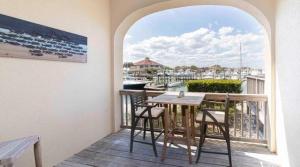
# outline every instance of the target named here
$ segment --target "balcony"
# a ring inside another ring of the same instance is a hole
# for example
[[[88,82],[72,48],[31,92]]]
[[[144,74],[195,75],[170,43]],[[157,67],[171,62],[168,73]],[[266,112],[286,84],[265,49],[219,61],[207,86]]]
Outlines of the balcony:
[[[133,153],[129,153],[130,133],[130,109],[129,94],[136,92],[133,90],[120,90],[121,106],[121,111],[120,116],[122,117],[121,124],[122,130],[116,133],[110,135],[98,141],[82,151],[60,163],[55,167],[80,166],[84,167],[95,166],[160,166],[164,167],[179,166],[228,166],[227,156],[212,154],[203,154],[199,164],[189,164],[188,158],[186,154],[186,145],[177,142],[173,144],[169,145],[165,161],[160,160],[163,142],[163,136],[156,142],[159,156],[155,157],[151,147],[140,143],[135,143]],[[267,108],[267,97],[264,95],[229,94],[230,100],[233,105],[230,117],[230,127],[232,151],[233,166],[245,166],[249,167],[264,166],[280,166],[276,163],[276,155],[271,153],[267,148],[268,140],[268,124],[266,120],[268,119]],[[203,148],[207,151],[226,152],[226,142],[209,138]],[[223,93],[206,93],[205,100],[219,100],[225,97]],[[146,91],[149,98],[157,96],[163,93],[163,91]],[[159,131],[162,127],[162,121],[156,121],[154,127]],[[218,129],[213,126],[209,128],[210,133],[219,133]],[[192,155],[196,156],[197,147],[195,143],[192,147]],[[142,139],[142,135],[138,133],[137,137]],[[147,132],[148,138],[151,134]],[[198,125],[196,131],[199,132]],[[197,142],[200,139],[196,137]],[[179,114],[179,120],[181,119]]]
[[[0,81],[0,143],[28,136],[37,135],[41,137],[42,166],[51,167],[58,164],[74,154],[79,153],[64,162],[65,166],[99,166],[100,162],[105,166],[142,166],[141,163],[150,166],[161,166],[175,159],[186,158],[182,146],[170,149],[166,161],[162,163],[153,157],[151,148],[146,147],[141,150],[138,145],[132,154],[128,154],[128,127],[130,127],[129,115],[130,105],[125,106],[125,102],[129,103],[128,95],[123,94],[121,99],[119,92],[122,87],[122,79],[124,44],[124,39],[129,38],[126,34],[132,25],[144,17],[165,10],[193,6],[227,6],[241,10],[252,16],[264,27],[267,38],[265,42],[267,46],[264,58],[266,64],[265,71],[266,93],[268,100],[265,96],[255,97],[254,103],[249,101],[249,95],[240,95],[237,100],[231,95],[235,111],[231,118],[231,134],[234,154],[233,158],[235,166],[277,166],[269,162],[277,162],[286,167],[300,167],[300,131],[299,120],[300,116],[299,107],[300,95],[299,88],[300,52],[299,48],[300,34],[300,5],[299,0],[170,0],[101,0],[89,1],[83,0],[37,1],[0,0],[1,14],[18,19],[62,31],[86,37],[88,41],[87,63],[81,64],[77,63],[57,62],[27,59],[28,49],[17,49],[17,43],[11,43],[11,47],[3,44],[5,40],[1,40]],[[34,167],[33,152],[32,148],[17,160],[15,166],[28,167]],[[199,166],[221,166],[210,164],[204,164],[205,161],[225,164],[226,157],[210,157],[205,154]],[[96,143],[88,149],[99,146],[104,153],[87,152],[84,148],[89,147],[92,143]],[[139,160],[132,160],[140,156],[155,164],[144,163]],[[111,155],[117,145],[121,147],[118,156]],[[24,34],[25,28],[18,24],[11,24],[20,28],[19,33]],[[36,35],[39,41],[40,32],[32,28],[32,33]],[[214,145],[212,139],[207,147],[219,146],[223,149],[223,145]],[[116,131],[122,125],[122,132],[110,135]],[[129,160],[119,155],[131,157],[130,162],[121,160]],[[13,56],[21,56],[26,59],[14,59]],[[170,31],[177,28],[168,24]],[[157,129],[161,126],[161,122],[156,122]],[[101,143],[111,143],[102,148]],[[0,21],[2,28],[7,21]],[[62,39],[59,34],[48,32]],[[122,110],[118,109],[122,98]],[[279,156],[268,153],[269,149]],[[223,19],[227,24],[231,19]],[[197,24],[201,19],[195,17]],[[174,19],[183,19],[178,15]],[[34,59],[41,59],[37,54]],[[152,25],[144,28],[152,29]],[[212,134],[214,128],[210,126]],[[122,115],[122,124],[119,122]],[[162,143],[157,143],[159,148]],[[177,59],[170,57],[172,61]],[[210,94],[215,97],[218,95]],[[82,157],[86,157],[86,161]]]

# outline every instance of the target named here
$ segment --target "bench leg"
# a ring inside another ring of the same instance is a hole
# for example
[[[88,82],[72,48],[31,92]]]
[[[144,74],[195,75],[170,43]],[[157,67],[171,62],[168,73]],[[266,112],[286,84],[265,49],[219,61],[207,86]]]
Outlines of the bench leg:
[[[41,150],[40,141],[38,141],[38,142],[34,144],[34,151],[35,163],[36,167],[42,167],[42,163]]]
[[[14,165],[15,164],[12,163],[4,165],[4,167],[14,167]]]

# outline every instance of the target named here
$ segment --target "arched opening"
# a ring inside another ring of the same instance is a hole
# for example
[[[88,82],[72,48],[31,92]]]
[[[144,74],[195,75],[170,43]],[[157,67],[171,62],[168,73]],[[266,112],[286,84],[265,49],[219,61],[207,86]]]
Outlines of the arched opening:
[[[248,13],[257,19],[261,23],[264,28],[264,32],[268,38],[265,42],[266,44],[266,54],[265,52],[266,66],[265,68],[266,72],[266,84],[270,85],[266,91],[266,94],[268,94],[270,103],[268,105],[272,107],[273,96],[271,96],[274,82],[271,82],[275,79],[272,78],[273,74],[273,59],[271,55],[272,50],[271,41],[272,34],[271,29],[270,23],[263,14],[256,8],[250,4],[244,1],[240,2],[230,1],[232,0],[224,1],[218,0],[206,2],[200,1],[190,1],[180,2],[176,0],[170,2],[159,3],[145,8],[140,9],[127,16],[119,26],[116,31],[114,35],[114,83],[114,111],[115,130],[119,128],[120,122],[119,112],[121,109],[119,108],[120,104],[119,91],[123,87],[122,82],[123,75],[122,71],[123,63],[123,41],[128,30],[135,22],[145,16],[155,12],[173,8],[180,7],[198,5],[219,5],[235,7],[240,9]],[[274,129],[273,129],[270,136],[271,140],[269,145],[270,145],[271,150],[275,150],[275,144]]]
[[[247,13],[239,9],[227,6],[205,5],[196,6],[191,6],[165,10],[148,15],[140,19],[134,24],[130,28],[125,37],[123,48],[123,56],[125,87],[137,88],[146,84],[146,89],[151,90],[187,90],[187,86],[183,83],[189,80],[201,80],[205,79],[218,80],[238,80],[242,81],[242,93],[253,94],[264,94],[265,62],[265,43],[267,36],[263,27],[256,19]]]

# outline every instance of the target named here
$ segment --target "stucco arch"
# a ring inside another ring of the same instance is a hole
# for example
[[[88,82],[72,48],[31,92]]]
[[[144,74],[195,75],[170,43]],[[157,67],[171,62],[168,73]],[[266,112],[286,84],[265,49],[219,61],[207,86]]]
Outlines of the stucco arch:
[[[122,78],[123,56],[123,41],[126,34],[129,29],[135,22],[144,17],[150,14],[160,11],[174,8],[191,6],[200,5],[212,5],[229,6],[237,8],[243,10],[251,15],[265,28],[265,32],[268,38],[266,42],[267,49],[266,50],[266,79],[266,83],[269,87],[266,91],[269,96],[269,108],[271,112],[270,117],[270,126],[273,127],[269,136],[270,143],[269,144],[271,151],[275,151],[275,122],[272,120],[275,120],[275,91],[274,93],[275,87],[275,69],[274,65],[275,63],[274,56],[272,56],[274,52],[274,36],[272,26],[273,23],[272,18],[268,18],[268,11],[262,11],[258,8],[262,8],[255,5],[256,4],[251,3],[246,0],[170,0],[166,1],[160,2],[155,2],[151,4],[140,7],[136,7],[126,14],[122,16],[118,23],[112,23],[113,35],[113,70],[112,68],[114,76],[113,79],[113,95],[114,93],[113,105],[114,111],[112,115],[115,124],[113,125],[115,131],[119,129],[120,121],[120,103],[119,90],[122,89]],[[260,1],[258,1],[257,4],[258,5]]]

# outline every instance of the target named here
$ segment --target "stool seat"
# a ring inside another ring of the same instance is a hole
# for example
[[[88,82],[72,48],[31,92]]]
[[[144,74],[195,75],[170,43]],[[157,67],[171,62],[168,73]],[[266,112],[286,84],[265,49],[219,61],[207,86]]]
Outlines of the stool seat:
[[[163,113],[165,108],[163,107],[152,107],[151,110],[151,115],[153,118],[157,118],[161,116]],[[143,107],[141,108],[136,111],[136,115],[144,118],[148,118],[149,116],[148,117],[148,112],[145,112],[142,116],[141,113],[147,108]]]
[[[225,112],[219,111],[207,111],[219,122],[217,123],[224,124],[225,122]],[[200,123],[202,122],[203,112],[201,111],[197,114],[196,118],[196,122]],[[214,123],[214,122],[211,118],[207,116],[205,122],[208,123]]]

